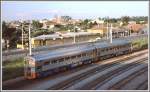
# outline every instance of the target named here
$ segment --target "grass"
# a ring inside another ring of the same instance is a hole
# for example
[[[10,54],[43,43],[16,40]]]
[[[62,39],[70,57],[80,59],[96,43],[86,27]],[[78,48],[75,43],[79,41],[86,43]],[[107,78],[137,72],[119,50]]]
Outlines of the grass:
[[[23,76],[24,72],[24,59],[22,58],[16,58],[18,59],[7,61],[3,61],[2,66],[3,70],[2,68],[2,79],[3,81],[15,78],[21,76]]]
[[[132,41],[133,47],[136,48],[140,48],[144,46],[148,45],[148,39],[146,38],[143,38],[139,39]]]

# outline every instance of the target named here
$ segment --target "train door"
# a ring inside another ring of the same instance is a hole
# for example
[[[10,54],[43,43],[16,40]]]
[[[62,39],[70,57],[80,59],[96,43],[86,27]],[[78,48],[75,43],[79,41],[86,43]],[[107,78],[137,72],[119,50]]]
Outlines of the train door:
[[[93,61],[98,61],[97,48],[95,48],[92,53],[93,53]]]

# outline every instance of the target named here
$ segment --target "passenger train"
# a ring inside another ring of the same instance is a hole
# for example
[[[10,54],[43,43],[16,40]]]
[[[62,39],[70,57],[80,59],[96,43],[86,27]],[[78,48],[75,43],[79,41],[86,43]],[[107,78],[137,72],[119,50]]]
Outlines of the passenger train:
[[[102,60],[108,58],[120,55],[125,54],[132,52],[132,43],[126,40],[113,40],[113,42],[112,43],[104,42],[98,43],[94,43],[90,45],[83,46],[71,48],[67,48],[60,50],[52,51],[46,54],[40,54],[28,56],[25,59],[25,65],[24,74],[25,78],[30,79],[34,79],[44,77],[51,74],[57,73],[64,70],[69,69],[82,65],[91,63]]]

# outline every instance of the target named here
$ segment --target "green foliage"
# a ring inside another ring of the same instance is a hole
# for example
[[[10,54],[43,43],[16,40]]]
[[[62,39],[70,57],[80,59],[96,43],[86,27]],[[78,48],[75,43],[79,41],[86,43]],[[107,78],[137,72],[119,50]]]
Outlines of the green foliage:
[[[127,25],[130,19],[130,17],[128,16],[125,16],[121,17],[121,19],[124,25]]]
[[[18,58],[18,59],[7,61],[3,61],[2,65],[3,69],[2,68],[2,73],[3,77],[2,75],[3,80],[2,78],[3,81],[10,79],[17,78],[15,77],[23,76],[24,72],[24,59],[22,58]]]
[[[148,22],[148,16],[142,16],[138,17],[136,16],[132,16],[134,17],[130,17],[131,22],[132,21],[136,21],[137,24],[141,23],[139,22],[141,21],[145,21],[145,23]]]
[[[72,19],[70,16],[61,16],[62,19],[66,22],[67,22]]]
[[[147,45],[148,47],[148,39],[146,38],[143,38],[139,39],[132,41],[132,44],[133,48],[137,48],[135,49],[139,48],[143,48],[142,47]]]
[[[7,39],[9,42],[9,48],[16,48],[16,45],[19,40],[20,40],[21,34],[21,30],[14,28],[9,28],[4,21],[2,24],[2,38],[6,41]],[[5,47],[7,47],[6,45]],[[7,42],[5,42],[5,43],[6,43]]]
[[[32,23],[34,29],[37,29],[42,27],[44,25],[38,21],[33,20]]]

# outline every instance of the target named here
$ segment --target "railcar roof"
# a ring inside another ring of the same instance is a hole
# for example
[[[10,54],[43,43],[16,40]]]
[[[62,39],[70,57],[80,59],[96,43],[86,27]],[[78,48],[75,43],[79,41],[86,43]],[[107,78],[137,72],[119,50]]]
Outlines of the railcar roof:
[[[51,58],[55,58],[63,56],[67,56],[75,54],[80,53],[84,51],[88,51],[93,49],[93,47],[91,46],[84,46],[82,47],[83,46],[79,47],[66,48],[59,50],[54,51],[44,54],[40,54],[34,55],[31,57],[35,58],[36,62],[37,61],[45,60]]]
[[[112,43],[108,42],[97,43],[94,45],[98,48],[103,48],[111,46],[123,45],[129,43],[129,41],[125,40],[112,40]]]
[[[95,48],[103,48],[111,46],[121,45],[129,43],[129,41],[125,40],[113,40],[112,43],[105,42],[95,43],[92,45],[93,44],[89,45],[81,46],[77,47],[73,47],[65,48],[53,51],[48,52],[50,53],[40,54],[34,55],[31,57],[35,58],[35,61],[40,61],[45,60],[51,58],[55,58],[63,56],[67,56],[79,53],[86,51],[89,51],[94,49]]]

